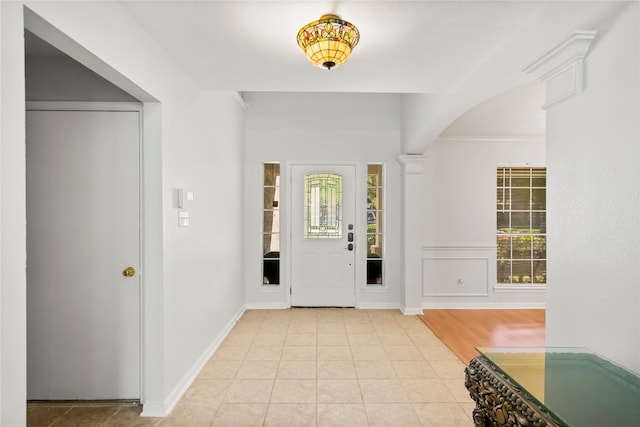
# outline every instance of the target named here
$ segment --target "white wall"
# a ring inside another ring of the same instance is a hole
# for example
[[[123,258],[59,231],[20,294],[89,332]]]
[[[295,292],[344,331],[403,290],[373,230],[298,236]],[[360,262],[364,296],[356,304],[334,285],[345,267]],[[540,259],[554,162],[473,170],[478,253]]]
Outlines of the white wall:
[[[548,194],[549,218],[548,275],[550,279],[547,303],[547,344],[554,346],[585,346],[635,371],[640,373],[640,281],[638,273],[640,254],[640,177],[637,172],[640,156],[640,41],[640,15],[638,2],[631,2],[619,16],[597,28],[598,32],[586,62],[586,86],[583,94],[552,106],[547,112],[548,142],[547,154],[549,187]]]
[[[263,290],[261,269],[262,249],[260,237],[262,216],[262,162],[281,162],[282,198],[281,223],[286,226],[288,215],[287,194],[289,190],[286,166],[288,161],[354,161],[358,163],[359,181],[366,184],[366,162],[380,162],[386,165],[386,216],[385,289],[372,291],[366,288],[365,254],[360,251],[361,263],[356,273],[357,303],[359,307],[400,307],[400,261],[399,256],[400,234],[400,166],[396,159],[400,153],[400,97],[396,95],[371,94],[288,93],[248,93],[244,95],[249,105],[246,126],[246,184],[245,188],[246,278],[246,301],[249,306],[262,307],[288,307],[288,239],[281,240],[282,265],[281,287],[276,290]],[[360,217],[364,220],[366,213],[365,200],[357,201]],[[356,233],[356,247],[365,247],[364,232]]]
[[[67,56],[27,56],[25,65],[26,75],[26,100],[31,101],[106,101],[110,102],[125,101],[136,101],[138,100]]]
[[[496,245],[495,241],[496,225],[496,168],[502,164],[524,165],[528,164],[545,165],[545,146],[543,138],[451,137],[437,141],[426,150],[424,172],[426,210],[424,231],[422,301],[423,307],[473,308],[524,307],[544,307],[544,291],[496,291]],[[458,286],[458,279],[462,279],[462,286]]]
[[[198,88],[117,2],[34,2],[26,5],[40,16],[27,16],[31,26],[40,28],[63,51],[145,102],[144,172],[145,188],[145,233],[144,306],[145,386],[143,401],[147,415],[159,415],[171,407],[244,306],[242,257],[243,247],[241,211],[243,207],[243,111],[231,93],[199,93]],[[2,300],[2,401],[2,425],[23,425],[25,409],[24,292],[24,103],[23,4],[2,2],[2,169]],[[191,209],[191,227],[178,229],[175,190],[182,187],[194,192],[196,196]]]
[[[25,178],[25,122],[23,30],[22,5],[17,2],[0,2],[0,211],[0,426],[26,426],[26,237]]]

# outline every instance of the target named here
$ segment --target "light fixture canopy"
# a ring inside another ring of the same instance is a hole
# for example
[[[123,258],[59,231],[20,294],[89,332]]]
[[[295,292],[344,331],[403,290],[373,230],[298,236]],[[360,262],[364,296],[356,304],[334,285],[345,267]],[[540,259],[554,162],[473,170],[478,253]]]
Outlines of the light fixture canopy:
[[[301,28],[297,35],[297,42],[307,57],[314,65],[328,69],[332,68],[346,62],[353,49],[359,42],[360,34],[357,28],[352,24],[342,19],[338,15],[332,14],[325,14],[318,20],[309,23]]]

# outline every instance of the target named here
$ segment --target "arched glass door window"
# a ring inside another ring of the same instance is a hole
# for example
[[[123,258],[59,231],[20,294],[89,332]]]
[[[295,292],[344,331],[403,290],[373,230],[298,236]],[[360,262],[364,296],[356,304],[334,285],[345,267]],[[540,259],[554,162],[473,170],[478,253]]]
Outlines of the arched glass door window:
[[[304,209],[304,239],[342,239],[342,193],[343,177],[339,175],[318,173],[305,176],[304,189],[304,200],[305,204]]]

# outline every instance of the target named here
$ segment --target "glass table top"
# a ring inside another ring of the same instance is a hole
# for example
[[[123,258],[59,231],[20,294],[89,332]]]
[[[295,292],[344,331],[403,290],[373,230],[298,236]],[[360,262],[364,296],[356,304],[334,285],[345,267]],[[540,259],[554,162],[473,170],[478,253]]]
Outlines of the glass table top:
[[[514,383],[518,385],[535,401],[544,407],[554,416],[569,426],[581,427],[586,426],[600,427],[611,426],[640,426],[640,377],[584,348],[502,348],[478,347],[480,354]]]

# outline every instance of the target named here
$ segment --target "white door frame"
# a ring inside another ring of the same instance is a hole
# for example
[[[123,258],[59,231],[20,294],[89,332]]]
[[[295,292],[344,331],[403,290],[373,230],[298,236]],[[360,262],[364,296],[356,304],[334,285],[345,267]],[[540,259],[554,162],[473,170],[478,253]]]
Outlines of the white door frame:
[[[291,309],[292,277],[293,259],[291,252],[293,246],[292,242],[293,236],[292,220],[293,216],[293,203],[294,199],[292,182],[293,176],[292,172],[293,166],[333,165],[338,166],[353,166],[355,169],[354,186],[356,201],[355,199],[354,216],[355,241],[354,270],[354,305],[357,309],[359,305],[359,300],[358,283],[360,283],[360,275],[362,260],[359,252],[358,243],[360,239],[359,227],[361,214],[364,204],[362,200],[362,186],[360,181],[361,167],[361,162],[357,161],[310,161],[306,160],[298,161],[294,160],[285,162],[285,170],[286,176],[282,176],[283,180],[282,182],[288,186],[285,194],[287,198],[288,208],[284,219],[281,215],[281,220],[285,225],[287,251],[286,259],[280,261],[285,263],[281,268],[286,268],[287,280],[286,290],[287,306]]]
[[[135,112],[139,113],[138,132],[138,143],[139,159],[138,166],[139,198],[138,202],[139,242],[139,267],[137,273],[139,277],[138,299],[139,303],[138,311],[139,323],[139,329],[138,333],[139,339],[139,394],[138,399],[143,402],[145,389],[144,385],[145,337],[144,308],[145,270],[144,245],[144,191],[144,178],[143,173],[144,155],[143,120],[143,104],[136,102],[101,102],[47,101],[26,101],[26,110],[57,111],[78,111]]]

